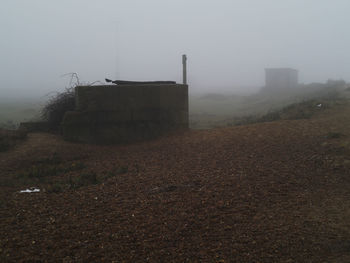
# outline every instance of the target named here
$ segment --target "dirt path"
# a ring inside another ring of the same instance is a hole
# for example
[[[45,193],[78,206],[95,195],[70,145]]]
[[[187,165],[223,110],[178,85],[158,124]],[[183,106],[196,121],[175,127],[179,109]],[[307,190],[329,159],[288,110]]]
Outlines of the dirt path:
[[[71,144],[53,135],[31,134],[27,142],[5,155],[0,155],[2,176],[8,176],[17,171],[16,164],[23,168],[29,166],[36,160],[55,154],[67,161],[80,160],[87,166],[79,173],[94,172],[99,175],[112,172],[121,167],[128,167],[128,172],[110,177],[102,183],[60,193],[19,194],[16,187],[3,188],[6,193],[1,204],[1,261],[16,262],[26,260],[81,262],[93,261],[140,262],[350,262],[350,199],[349,160],[350,113],[349,106],[339,106],[310,120],[286,121],[203,131],[190,131],[184,134],[165,137],[149,142],[120,146],[98,146]]]

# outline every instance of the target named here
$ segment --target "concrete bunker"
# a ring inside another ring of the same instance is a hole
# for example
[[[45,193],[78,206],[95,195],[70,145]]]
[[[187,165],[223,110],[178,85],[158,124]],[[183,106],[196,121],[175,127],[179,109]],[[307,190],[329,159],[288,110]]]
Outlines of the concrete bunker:
[[[75,110],[66,113],[62,123],[63,136],[67,140],[80,142],[104,144],[117,143],[123,143],[151,139],[174,130],[188,129],[189,125],[188,116],[188,86],[183,84],[154,83],[148,84],[131,84],[122,85],[79,86],[75,87],[75,97],[76,103]]]
[[[295,89],[298,85],[298,71],[294,69],[288,68],[268,68],[266,69],[265,70],[265,87],[270,90],[274,91],[283,90]]]

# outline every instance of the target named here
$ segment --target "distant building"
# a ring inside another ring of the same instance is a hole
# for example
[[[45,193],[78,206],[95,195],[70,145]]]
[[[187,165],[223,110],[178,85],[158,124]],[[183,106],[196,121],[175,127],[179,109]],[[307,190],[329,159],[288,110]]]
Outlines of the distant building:
[[[266,89],[273,90],[279,90],[296,88],[298,85],[298,71],[294,69],[288,68],[268,68],[266,69],[265,70],[265,85]]]

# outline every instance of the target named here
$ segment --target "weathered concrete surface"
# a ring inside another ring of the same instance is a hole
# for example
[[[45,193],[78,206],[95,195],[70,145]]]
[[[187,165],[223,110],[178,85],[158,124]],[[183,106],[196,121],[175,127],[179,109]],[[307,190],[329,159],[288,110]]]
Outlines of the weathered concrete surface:
[[[170,131],[188,128],[188,85],[168,84],[157,85],[154,84],[150,85],[126,85],[80,86],[76,87],[76,111],[66,113],[62,125],[64,137],[68,140],[93,143],[122,143],[153,138]]]

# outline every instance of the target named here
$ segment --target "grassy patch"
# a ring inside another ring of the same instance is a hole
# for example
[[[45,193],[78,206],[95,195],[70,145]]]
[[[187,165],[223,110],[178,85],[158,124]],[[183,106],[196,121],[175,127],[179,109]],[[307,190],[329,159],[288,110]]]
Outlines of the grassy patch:
[[[60,181],[53,182],[47,186],[46,187],[46,191],[50,193],[59,193],[68,190],[75,190],[85,186],[94,185],[99,183],[100,182],[97,177],[96,173],[92,172],[85,172],[87,173],[82,173],[77,176],[70,176]]]
[[[53,182],[46,187],[46,191],[52,193],[57,193],[62,192],[68,190],[75,190],[85,186],[94,185],[101,183],[109,178],[116,176],[119,174],[124,174],[128,171],[127,167],[120,167],[114,171],[110,171],[103,175],[98,176],[95,172],[88,172],[82,173],[76,176],[70,176],[60,181]]]
[[[11,145],[9,141],[3,138],[0,138],[0,152],[4,152],[9,150]]]
[[[293,89],[283,89],[274,91],[263,89],[256,93],[246,96],[239,96],[231,94],[213,94],[200,97],[194,95],[190,96],[190,127],[196,129],[205,129],[225,126],[250,124],[254,123],[274,121],[284,119],[307,119],[312,117],[317,111],[311,107],[314,102],[325,106],[331,106],[339,102],[346,97],[343,90],[347,88],[345,81],[333,81],[331,80],[326,83],[314,83],[306,85],[300,85]],[[217,98],[223,98],[218,100]]]
[[[98,184],[99,182],[96,173],[92,172],[87,172],[89,173],[83,173],[76,177],[70,177],[69,179],[69,183],[70,189],[77,189],[81,187],[91,185]]]
[[[60,193],[64,191],[67,187],[64,183],[60,182],[55,182],[51,184],[50,183],[47,187],[46,185],[46,191],[50,193]]]
[[[52,156],[35,162],[32,166],[18,173],[16,177],[25,177],[34,179],[38,179],[40,181],[45,181],[47,178],[56,176],[67,173],[72,171],[76,171],[85,168],[85,166],[82,162],[64,163],[63,161],[57,154],[53,154]]]
[[[309,100],[297,103],[291,104],[278,110],[271,111],[263,115],[253,115],[236,118],[227,123],[230,126],[245,125],[250,124],[268,122],[276,121],[281,120],[287,120],[308,119],[310,118],[319,112],[329,108],[334,104],[338,103],[338,100],[332,97],[327,100]]]
[[[23,140],[27,137],[27,133],[25,131],[19,130],[10,130],[0,129],[0,152],[4,152],[9,150],[12,147],[19,142]]]
[[[123,174],[127,173],[129,169],[128,168],[127,166],[122,166],[107,172],[105,177],[108,178]]]
[[[94,185],[103,182],[109,178],[122,174],[128,173],[128,166],[121,166],[117,168],[99,175],[92,171],[87,171],[86,166],[83,162],[78,161],[70,162],[64,162],[57,154],[53,154],[51,157],[45,158],[37,161],[30,167],[20,171],[11,177],[1,178],[1,185],[7,187],[23,187],[36,186],[50,193],[58,193],[70,190],[75,190],[85,186]]]
[[[344,136],[342,133],[336,132],[329,132],[326,136],[327,139],[336,139],[340,138]]]
[[[47,184],[52,186],[53,188],[58,189],[58,187],[54,185],[60,182],[66,173],[83,170],[86,167],[84,163],[80,162],[64,162],[57,154],[53,154],[51,157],[45,158],[35,162],[32,166],[19,172],[15,174],[12,180],[8,180],[7,184],[12,186],[17,185],[40,184]]]

